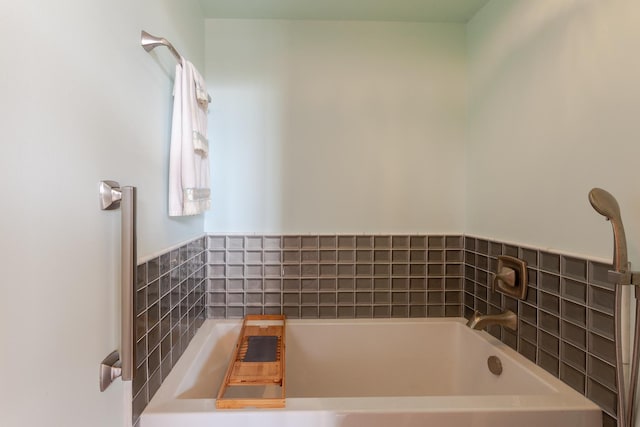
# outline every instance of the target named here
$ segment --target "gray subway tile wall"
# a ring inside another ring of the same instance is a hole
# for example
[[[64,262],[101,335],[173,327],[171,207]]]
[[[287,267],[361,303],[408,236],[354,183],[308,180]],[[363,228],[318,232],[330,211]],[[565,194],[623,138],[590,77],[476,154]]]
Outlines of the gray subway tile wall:
[[[207,268],[206,237],[201,237],[137,266],[137,281],[134,302],[136,321],[136,346],[135,350],[136,368],[132,386],[133,401],[132,422],[137,425],[142,412],[182,354],[205,318],[205,292],[207,276]]]
[[[467,236],[464,240],[465,251],[464,316],[468,317],[476,310],[486,313],[499,313],[506,309],[514,311],[519,316],[519,327],[517,333],[495,326],[488,329],[490,333],[543,368],[595,402],[603,409],[603,426],[616,426],[617,395],[615,376],[614,307],[614,288],[607,280],[607,272],[613,266],[579,258]],[[524,259],[528,264],[528,285],[530,286],[526,300],[520,301],[498,293],[491,293],[491,282],[497,261],[497,255],[506,254]]]
[[[291,318],[388,318],[462,316],[464,264],[464,240],[462,236],[384,235],[209,235],[208,240],[208,255],[207,318],[240,318],[247,314],[284,314]]]

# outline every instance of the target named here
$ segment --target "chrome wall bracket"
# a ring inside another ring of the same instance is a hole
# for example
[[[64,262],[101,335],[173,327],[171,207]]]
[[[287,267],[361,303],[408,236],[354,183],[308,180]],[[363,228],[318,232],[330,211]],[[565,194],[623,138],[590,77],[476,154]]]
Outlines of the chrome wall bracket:
[[[100,194],[100,206],[102,210],[114,210],[119,208],[122,197],[122,193],[118,182],[105,180],[100,182],[99,192]]]
[[[640,286],[640,272],[630,270],[630,263],[627,264],[622,271],[612,270],[608,270],[608,280],[611,284],[626,285],[631,285]]]
[[[104,392],[114,380],[122,375],[121,363],[120,358],[119,352],[116,350],[111,353],[101,362],[100,367],[100,376],[99,380],[100,386],[100,391]]]
[[[136,280],[137,264],[136,208],[136,188],[129,186],[121,187],[116,181],[101,181],[99,188],[101,210],[112,210],[121,208],[121,323],[120,346],[119,351],[112,352],[103,360],[100,366],[100,391],[104,391],[116,378],[121,377],[123,381],[129,381],[133,379],[134,373],[135,347],[133,326],[134,322],[134,292]]]

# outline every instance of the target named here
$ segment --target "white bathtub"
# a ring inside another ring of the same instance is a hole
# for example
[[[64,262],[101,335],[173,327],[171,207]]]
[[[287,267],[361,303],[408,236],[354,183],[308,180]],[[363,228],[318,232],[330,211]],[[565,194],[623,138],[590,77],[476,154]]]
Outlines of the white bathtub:
[[[215,398],[240,329],[240,321],[206,321],[141,416],[140,427],[228,427],[273,427],[294,426],[309,427],[448,426],[597,427],[602,425],[601,410],[586,398],[486,333],[469,329],[461,319],[318,320],[288,320],[286,334],[286,409],[216,410]],[[487,366],[488,356],[498,356],[504,370],[500,376],[492,375]]]

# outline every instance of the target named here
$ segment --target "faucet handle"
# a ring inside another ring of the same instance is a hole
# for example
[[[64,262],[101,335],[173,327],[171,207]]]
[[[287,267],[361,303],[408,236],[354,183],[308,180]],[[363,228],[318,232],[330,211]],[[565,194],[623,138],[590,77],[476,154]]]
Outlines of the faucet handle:
[[[497,271],[494,277],[491,288],[492,292],[498,291],[512,297],[517,298],[522,300],[526,298],[528,280],[527,273],[527,264],[524,260],[510,256],[500,255],[498,259]]]
[[[511,287],[516,287],[516,272],[513,268],[502,266],[499,272],[495,275],[494,280],[494,288],[498,286],[498,281],[502,281],[505,284]]]

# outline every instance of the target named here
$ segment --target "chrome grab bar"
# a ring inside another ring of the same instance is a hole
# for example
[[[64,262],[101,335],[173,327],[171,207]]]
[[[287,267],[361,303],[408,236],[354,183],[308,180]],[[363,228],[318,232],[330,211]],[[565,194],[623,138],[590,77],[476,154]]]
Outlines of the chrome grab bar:
[[[134,317],[133,298],[136,279],[137,248],[136,241],[136,191],[135,187],[127,186],[121,188],[122,194],[122,234],[121,275],[122,291],[121,296],[122,308],[121,337],[122,378],[125,382],[133,379],[134,371],[134,337],[133,333]]]
[[[136,203],[136,188],[131,186],[120,187],[119,183],[112,181],[101,181],[100,186],[101,210],[113,210],[121,207],[121,329],[120,352],[113,352],[105,358],[101,364],[100,371],[100,390],[103,391],[120,375],[123,381],[131,381],[134,376],[135,355],[134,334],[134,293],[136,281],[137,265]]]

